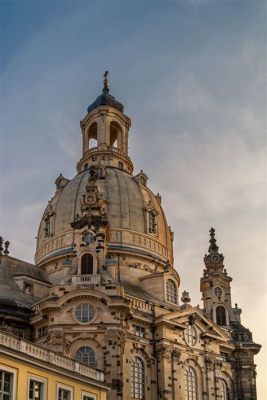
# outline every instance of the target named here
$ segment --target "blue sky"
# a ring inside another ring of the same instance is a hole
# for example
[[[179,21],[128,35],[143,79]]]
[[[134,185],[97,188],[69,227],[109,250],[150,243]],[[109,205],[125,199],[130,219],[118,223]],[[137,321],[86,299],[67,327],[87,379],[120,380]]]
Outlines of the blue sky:
[[[267,347],[266,312],[266,162],[266,2],[261,0],[225,1],[221,0],[139,1],[2,1],[1,6],[1,176],[1,224],[3,235],[10,240],[12,256],[33,261],[36,233],[43,209],[55,191],[54,180],[62,172],[68,179],[75,175],[75,166],[81,154],[81,138],[79,122],[85,115],[87,107],[101,91],[103,71],[109,69],[111,93],[125,104],[125,112],[133,119],[130,134],[130,152],[137,173],[141,168],[148,174],[152,191],[161,193],[169,223],[175,232],[175,251],[176,267],[181,277],[181,290],[189,290],[194,304],[200,303],[199,281],[203,268],[203,257],[208,247],[208,229],[214,225],[217,230],[218,243],[225,256],[225,263],[229,273],[234,279],[232,286],[232,297],[243,309],[243,323],[253,330],[255,340],[265,345],[256,360],[258,367],[259,400],[267,391],[264,374]]]

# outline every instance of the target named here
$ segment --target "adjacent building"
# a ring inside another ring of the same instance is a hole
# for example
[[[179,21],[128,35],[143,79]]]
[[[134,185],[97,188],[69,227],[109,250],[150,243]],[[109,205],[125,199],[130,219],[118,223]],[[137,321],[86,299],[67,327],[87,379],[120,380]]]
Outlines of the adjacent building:
[[[1,400],[73,400],[106,400],[108,388],[104,383],[104,374],[90,367],[46,349],[24,340],[0,331],[0,396]]]

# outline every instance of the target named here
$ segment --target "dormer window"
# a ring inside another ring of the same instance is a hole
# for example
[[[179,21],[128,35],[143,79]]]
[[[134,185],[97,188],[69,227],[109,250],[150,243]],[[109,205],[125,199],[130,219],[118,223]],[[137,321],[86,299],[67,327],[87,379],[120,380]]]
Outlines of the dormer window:
[[[44,222],[44,234],[45,238],[49,238],[53,233],[53,219],[54,213],[51,204],[49,204],[49,206],[43,218]]]
[[[157,230],[156,215],[154,211],[149,211],[148,216],[148,229],[149,233],[156,234],[157,232]]]
[[[142,169],[134,178],[137,183],[141,186],[147,186],[147,182],[148,178],[146,174],[145,174]]]
[[[156,235],[157,233],[157,217],[158,213],[157,212],[154,208],[151,201],[149,201],[149,202],[145,209],[147,217],[147,231],[149,234],[153,234]]]
[[[27,294],[32,294],[33,292],[33,284],[28,282],[24,282],[24,293]]]
[[[46,219],[45,222],[44,226],[45,236],[46,238],[50,236],[50,232],[51,228],[50,219]]]

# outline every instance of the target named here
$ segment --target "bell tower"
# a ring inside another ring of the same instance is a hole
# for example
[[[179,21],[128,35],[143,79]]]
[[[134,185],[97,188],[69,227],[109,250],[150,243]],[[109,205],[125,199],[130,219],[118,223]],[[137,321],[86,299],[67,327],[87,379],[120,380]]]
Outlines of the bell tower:
[[[108,71],[106,71],[104,77],[102,94],[87,108],[87,114],[84,119],[80,122],[83,144],[83,148],[82,157],[77,165],[77,171],[80,172],[92,166],[97,167],[113,166],[126,171],[131,174],[133,170],[133,165],[128,155],[128,134],[131,124],[131,119],[124,114],[124,106],[119,102],[110,94],[109,90]]]
[[[215,228],[210,228],[210,236],[208,254],[206,254],[204,258],[205,268],[203,272],[203,277],[201,278],[200,289],[203,295],[204,309],[205,315],[217,324],[221,326],[229,326],[231,321],[240,321],[241,310],[238,308],[232,309],[231,298],[231,289],[230,285],[232,278],[228,275],[223,263],[224,257],[222,253],[219,253],[219,248],[216,242],[215,233]]]

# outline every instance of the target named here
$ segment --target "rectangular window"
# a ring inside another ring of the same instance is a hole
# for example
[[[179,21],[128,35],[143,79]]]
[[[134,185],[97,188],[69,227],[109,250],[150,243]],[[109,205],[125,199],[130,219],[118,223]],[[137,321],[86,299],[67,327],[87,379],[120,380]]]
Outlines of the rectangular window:
[[[73,389],[67,385],[59,384],[57,386],[57,400],[73,400]]]
[[[41,338],[47,336],[47,326],[43,326],[39,328],[38,327],[37,334],[37,338]]]
[[[28,282],[24,282],[24,293],[29,294],[33,294],[33,284]]]
[[[10,372],[4,370],[0,370],[0,400],[13,400],[13,374]]]
[[[93,398],[92,395],[83,394],[82,400],[96,400],[96,399],[95,395]]]
[[[145,337],[145,328],[137,325],[134,325],[134,331],[136,335],[141,337]]]
[[[40,381],[34,379],[30,379],[29,386],[29,400],[44,400],[44,383]]]

